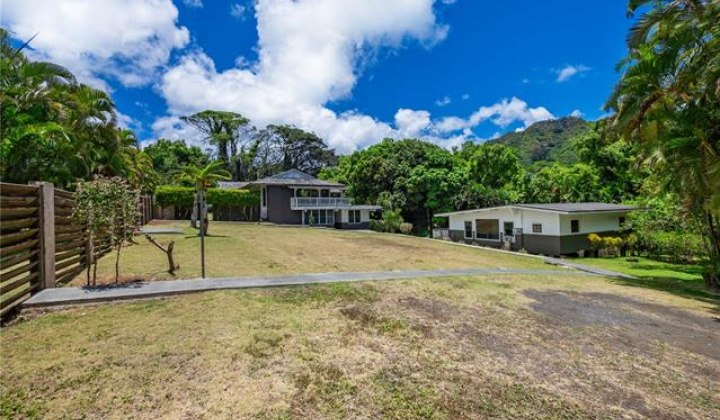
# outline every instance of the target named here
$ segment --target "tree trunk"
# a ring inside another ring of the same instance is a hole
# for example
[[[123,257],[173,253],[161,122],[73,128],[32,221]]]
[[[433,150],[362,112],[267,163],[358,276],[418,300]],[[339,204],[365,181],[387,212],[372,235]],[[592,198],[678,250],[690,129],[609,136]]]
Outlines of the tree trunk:
[[[119,271],[120,257],[122,246],[122,242],[121,240],[118,244],[116,253],[115,272],[115,283],[118,283],[119,279]]]
[[[190,226],[196,229],[197,227],[198,213],[199,201],[198,197],[198,193],[194,193],[193,196],[193,207],[191,217],[191,222]]]
[[[180,268],[179,265],[175,264],[174,260],[173,253],[175,242],[173,241],[170,242],[167,247],[164,247],[153,238],[149,235],[145,235],[146,239],[166,254],[168,261],[168,274],[174,275],[176,271]]]

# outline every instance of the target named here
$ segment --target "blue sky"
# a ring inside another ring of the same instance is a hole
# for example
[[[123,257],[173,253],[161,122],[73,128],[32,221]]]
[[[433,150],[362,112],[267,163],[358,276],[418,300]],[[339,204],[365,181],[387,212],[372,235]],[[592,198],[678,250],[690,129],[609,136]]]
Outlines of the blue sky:
[[[4,4],[3,24],[21,40],[38,33],[32,55],[68,66],[84,81],[111,90],[124,122],[146,142],[161,136],[200,142],[200,135],[180,122],[178,116],[208,108],[236,111],[250,117],[259,126],[270,123],[291,123],[318,133],[343,154],[379,141],[384,137],[421,137],[448,147],[468,139],[478,141],[523,128],[539,120],[580,113],[587,119],[596,119],[618,76],[614,66],[625,54],[624,39],[631,22],[626,16],[625,0],[565,0],[497,2],[474,0],[365,0],[361,1],[315,0],[204,1],[200,0],[65,0],[11,0]]]

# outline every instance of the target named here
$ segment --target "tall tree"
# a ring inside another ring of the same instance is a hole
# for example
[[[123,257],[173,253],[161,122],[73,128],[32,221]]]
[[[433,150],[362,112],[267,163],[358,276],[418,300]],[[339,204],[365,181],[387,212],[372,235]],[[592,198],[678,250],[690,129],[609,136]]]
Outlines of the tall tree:
[[[249,121],[248,119],[237,113],[225,111],[207,110],[187,116],[181,117],[182,120],[194,127],[206,135],[205,140],[217,147],[218,157],[232,173],[233,179],[238,180],[237,168],[231,163],[232,159],[238,152],[237,148],[239,137],[239,130],[248,125]]]
[[[620,131],[625,138],[637,143],[658,178],[663,180],[665,189],[676,193],[682,198],[687,216],[695,220],[699,231],[703,235],[707,252],[711,262],[704,278],[709,287],[720,288],[720,2],[713,0],[630,0],[629,7],[630,15],[646,9],[629,33],[627,41],[629,54],[621,64],[623,73],[606,107],[616,112],[611,128]]]
[[[153,166],[159,176],[161,184],[170,184],[174,183],[184,166],[196,166],[201,167],[209,164],[209,158],[198,146],[188,146],[185,141],[181,140],[174,141],[165,139],[160,139],[155,142],[144,147],[143,151],[151,158]]]
[[[338,161],[334,150],[329,148],[324,141],[314,133],[308,132],[293,126],[283,125],[270,125],[266,129],[257,132],[254,156],[257,177],[262,177],[290,169],[297,169],[312,175],[318,174],[322,168],[335,165]]]

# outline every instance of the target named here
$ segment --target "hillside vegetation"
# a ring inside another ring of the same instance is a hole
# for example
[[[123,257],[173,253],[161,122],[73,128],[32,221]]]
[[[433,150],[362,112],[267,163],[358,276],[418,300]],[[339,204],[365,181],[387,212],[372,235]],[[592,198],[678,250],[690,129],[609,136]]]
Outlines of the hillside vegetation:
[[[537,122],[521,132],[508,133],[491,142],[493,143],[505,145],[516,149],[523,164],[528,165],[538,162],[550,162],[557,162],[565,164],[573,164],[579,162],[579,159],[574,140],[592,131],[591,123],[576,117],[565,117],[560,119]]]

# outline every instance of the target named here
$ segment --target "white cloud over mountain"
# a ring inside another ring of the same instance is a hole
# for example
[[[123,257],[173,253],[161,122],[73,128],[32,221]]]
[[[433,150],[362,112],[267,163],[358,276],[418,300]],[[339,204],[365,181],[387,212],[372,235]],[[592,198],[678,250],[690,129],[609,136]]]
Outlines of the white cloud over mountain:
[[[142,86],[157,80],[158,70],[169,62],[171,50],[185,47],[191,38],[188,29],[178,25],[178,10],[171,0],[16,0],[2,2],[2,24],[18,39],[27,40],[36,35],[31,45],[30,55],[34,58],[59,63],[69,68],[81,81],[107,89],[106,78],[115,79],[126,86]]]

